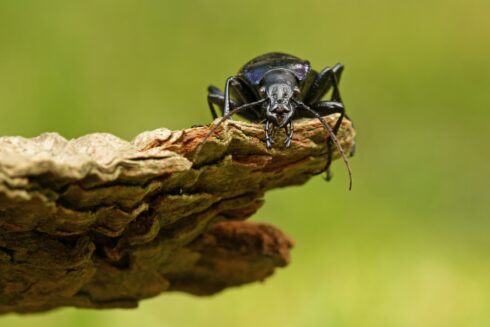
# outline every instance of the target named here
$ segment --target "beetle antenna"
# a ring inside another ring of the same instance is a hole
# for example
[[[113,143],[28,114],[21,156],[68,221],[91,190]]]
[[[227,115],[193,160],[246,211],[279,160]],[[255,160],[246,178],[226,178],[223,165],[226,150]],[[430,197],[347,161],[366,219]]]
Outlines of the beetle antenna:
[[[326,122],[318,113],[302,102],[298,100],[294,99],[292,99],[294,102],[313,114],[315,117],[319,119],[323,126],[328,132],[330,137],[334,142],[346,166],[348,172],[349,178],[349,190],[353,189],[352,188],[352,173],[349,162],[348,161],[343,149],[340,144],[335,134],[332,129]]]
[[[197,148],[195,153],[194,154],[193,158],[195,162],[195,160],[210,136],[221,126],[224,121],[228,119],[233,115],[245,109],[261,104],[269,99],[265,98],[257,101],[245,104],[234,109],[228,112],[227,114],[223,115],[216,125],[213,126],[204,138]]]

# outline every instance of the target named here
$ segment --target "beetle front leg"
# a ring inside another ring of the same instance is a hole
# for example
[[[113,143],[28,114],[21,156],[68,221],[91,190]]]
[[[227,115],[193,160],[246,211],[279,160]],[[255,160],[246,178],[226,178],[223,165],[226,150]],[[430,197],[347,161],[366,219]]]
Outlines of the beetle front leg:
[[[238,83],[238,81],[236,77],[234,76],[230,76],[226,81],[224,93],[224,106],[223,115],[227,115],[230,111],[230,101],[231,103],[230,95],[230,91],[231,83],[233,82]]]
[[[265,132],[265,136],[266,144],[267,148],[271,149],[274,143],[275,143],[272,138],[273,134],[274,126],[268,121],[266,121],[264,128]]]
[[[289,121],[285,128],[285,131],[287,136],[284,142],[286,148],[289,148],[291,143],[294,130],[293,125],[291,121]]]

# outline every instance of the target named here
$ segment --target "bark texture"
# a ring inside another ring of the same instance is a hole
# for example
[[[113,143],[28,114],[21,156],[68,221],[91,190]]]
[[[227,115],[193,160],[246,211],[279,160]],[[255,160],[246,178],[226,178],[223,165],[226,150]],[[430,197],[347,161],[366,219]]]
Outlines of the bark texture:
[[[325,163],[325,133],[318,120],[305,120],[296,123],[293,141],[289,150],[278,146],[271,150],[265,148],[263,126],[229,120],[212,136],[195,158],[196,149],[209,130],[208,126],[176,131],[161,129],[140,134],[130,143],[109,134],[96,133],[68,141],[54,132],[29,139],[18,137],[0,137],[0,313],[44,311],[61,306],[100,308],[135,307],[141,299],[151,297],[165,291],[181,291],[201,295],[209,295],[228,287],[263,280],[288,262],[292,241],[276,228],[262,224],[245,222],[263,203],[264,192],[273,188],[301,184],[322,171]],[[344,121],[338,137],[347,153],[353,148],[355,132],[349,121]],[[278,144],[285,135],[278,131]],[[335,115],[326,120],[333,126]]]

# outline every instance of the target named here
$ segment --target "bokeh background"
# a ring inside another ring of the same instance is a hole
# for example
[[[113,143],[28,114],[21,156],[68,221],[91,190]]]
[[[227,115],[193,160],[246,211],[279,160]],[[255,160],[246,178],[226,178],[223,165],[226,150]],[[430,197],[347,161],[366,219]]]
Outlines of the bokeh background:
[[[46,131],[56,131],[69,138],[93,132],[110,132],[129,140],[141,131],[164,127],[179,129],[211,121],[205,100],[207,84],[221,85],[250,58],[269,51],[288,52],[310,60],[316,69],[341,61],[346,67],[341,84],[345,104],[358,130],[358,152],[351,162],[354,173],[354,189],[348,193],[345,170],[340,162],[334,163],[334,180],[328,184],[319,176],[303,186],[268,192],[265,205],[252,219],[277,225],[297,241],[290,266],[264,282],[229,290],[208,299],[181,294],[167,294],[142,302],[138,310],[97,311],[66,309],[30,316],[0,316],[0,326],[357,326],[490,326],[490,198],[489,194],[490,44],[489,0],[335,1],[326,0],[170,1],[126,1],[0,0],[0,134],[31,137]]]

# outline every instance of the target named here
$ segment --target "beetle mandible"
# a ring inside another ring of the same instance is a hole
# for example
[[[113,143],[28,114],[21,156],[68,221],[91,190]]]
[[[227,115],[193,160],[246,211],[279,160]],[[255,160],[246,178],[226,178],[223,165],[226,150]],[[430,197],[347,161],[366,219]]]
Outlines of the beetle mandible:
[[[286,133],[284,143],[286,147],[290,146],[293,134],[293,120],[301,118],[317,118],[328,132],[327,147],[327,158],[325,168],[327,181],[331,179],[330,167],[333,157],[333,143],[336,146],[346,166],[349,176],[349,190],[352,186],[352,174],[348,160],[336,136],[344,117],[346,116],[338,85],[344,66],[339,63],[331,68],[327,67],[319,72],[312,69],[309,62],[292,55],[276,52],[272,52],[257,57],[251,60],[242,67],[235,76],[231,76],[226,80],[224,92],[212,85],[208,87],[208,103],[213,119],[219,118],[213,105],[218,105],[222,113],[222,118],[206,135],[197,152],[215,130],[227,119],[236,114],[252,122],[259,123],[264,122],[265,140],[267,147],[271,148],[274,143],[272,136],[275,128],[284,128]],[[336,113],[340,114],[333,128],[328,125],[322,117]],[[326,101],[321,99],[332,89],[331,99]]]

